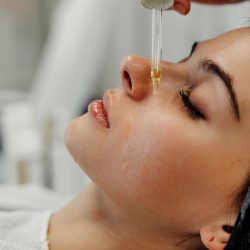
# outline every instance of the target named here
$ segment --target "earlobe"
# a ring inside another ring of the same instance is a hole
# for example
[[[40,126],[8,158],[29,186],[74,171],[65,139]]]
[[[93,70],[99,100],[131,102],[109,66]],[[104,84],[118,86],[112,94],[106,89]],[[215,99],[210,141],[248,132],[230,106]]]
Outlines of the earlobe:
[[[207,249],[212,250],[222,250],[226,247],[227,243],[228,242],[230,237],[230,233],[226,232],[223,228],[226,226],[208,225],[203,227],[202,227],[200,231],[200,234],[202,242]]]

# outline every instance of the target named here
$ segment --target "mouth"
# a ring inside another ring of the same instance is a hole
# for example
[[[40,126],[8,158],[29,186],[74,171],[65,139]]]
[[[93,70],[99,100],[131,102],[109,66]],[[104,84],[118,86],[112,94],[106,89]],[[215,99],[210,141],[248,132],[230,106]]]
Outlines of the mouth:
[[[97,124],[105,128],[109,129],[110,127],[110,125],[108,117],[108,113],[105,107],[105,101],[100,100],[96,100],[94,101],[93,101],[89,104],[88,109],[89,112],[91,117],[92,117]]]

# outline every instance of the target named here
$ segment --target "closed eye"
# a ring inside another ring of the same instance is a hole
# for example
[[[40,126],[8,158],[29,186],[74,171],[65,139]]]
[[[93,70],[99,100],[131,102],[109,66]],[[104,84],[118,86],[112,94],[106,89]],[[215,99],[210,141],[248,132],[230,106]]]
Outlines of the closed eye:
[[[182,89],[180,92],[181,99],[187,112],[191,118],[196,120],[197,119],[201,119],[205,120],[206,118],[196,106],[194,105],[193,104],[190,100],[188,93],[187,95]]]

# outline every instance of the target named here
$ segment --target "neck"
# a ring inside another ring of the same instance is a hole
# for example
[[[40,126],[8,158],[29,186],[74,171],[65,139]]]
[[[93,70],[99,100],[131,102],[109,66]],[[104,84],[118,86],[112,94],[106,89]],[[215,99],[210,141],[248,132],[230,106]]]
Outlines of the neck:
[[[49,227],[49,236],[50,250],[58,250],[75,249],[79,250],[90,249],[97,250],[101,249],[118,250],[136,250],[140,249],[151,250],[170,250],[199,249],[200,245],[200,240],[198,236],[192,237],[185,235],[173,235],[166,233],[155,232],[143,226],[140,227],[138,222],[133,218],[129,217],[116,206],[92,183],[82,192],[81,194],[52,216]]]

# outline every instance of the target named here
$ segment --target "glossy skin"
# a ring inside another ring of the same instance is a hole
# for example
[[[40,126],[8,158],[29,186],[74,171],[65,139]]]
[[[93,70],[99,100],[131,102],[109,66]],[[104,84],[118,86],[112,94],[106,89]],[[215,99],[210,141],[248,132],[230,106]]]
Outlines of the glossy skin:
[[[249,51],[250,47],[250,29],[246,28],[230,32],[217,38],[200,43],[192,56],[176,64],[163,62],[163,77],[158,94],[154,95],[149,77],[150,73],[150,61],[134,56],[127,57],[122,63],[122,88],[118,89],[108,90],[105,95],[110,125],[110,129],[101,126],[88,114],[73,121],[68,128],[65,137],[66,144],[74,159],[90,177],[107,199],[107,204],[113,204],[120,212],[124,221],[131,220],[136,224],[135,232],[164,232],[168,235],[174,237],[178,235],[184,237],[201,234],[202,242],[210,249],[223,249],[229,237],[222,229],[222,225],[233,225],[236,215],[231,205],[236,192],[243,184],[249,171],[250,129],[250,114],[249,110],[250,102],[250,72],[246,65],[250,65]],[[233,114],[229,99],[229,95],[221,79],[208,72],[198,71],[196,65],[200,59],[205,57],[211,59],[221,66],[225,71],[230,73],[239,104],[241,116],[239,122]],[[194,119],[182,102],[179,91],[186,86],[192,87],[190,101],[199,108],[206,119]],[[127,80],[129,74],[131,82]]]
[[[193,1],[187,0],[175,0],[175,5],[174,3],[173,9],[181,14],[185,15],[189,13],[191,6],[191,2],[195,2],[203,4],[230,4],[239,3],[243,1],[244,0],[191,0]]]

